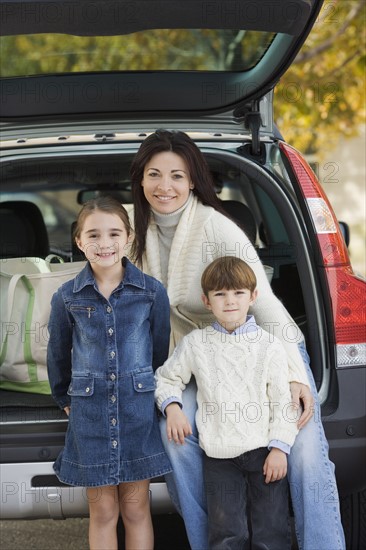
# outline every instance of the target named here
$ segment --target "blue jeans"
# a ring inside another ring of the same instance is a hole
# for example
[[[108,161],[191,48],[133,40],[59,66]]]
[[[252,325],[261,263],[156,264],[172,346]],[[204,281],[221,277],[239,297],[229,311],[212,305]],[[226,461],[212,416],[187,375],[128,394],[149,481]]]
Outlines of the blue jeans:
[[[299,345],[299,350],[303,358],[305,367],[309,378],[310,388],[315,400],[313,417],[298,434],[288,460],[288,476],[295,519],[295,527],[300,550],[343,550],[345,546],[344,534],[340,516],[339,499],[334,470],[334,465],[329,459],[328,453],[329,447],[323,428],[319,403],[314,379],[309,364],[310,360],[304,345]]]
[[[304,345],[298,345],[308,374],[311,390],[315,399],[315,409],[313,417],[299,433],[289,456],[288,465],[288,477],[295,519],[295,527],[300,550],[345,550],[345,545],[343,530],[340,517],[339,500],[334,472],[334,465],[328,458],[328,446],[321,420],[320,411],[315,384],[309,365],[309,359]],[[203,452],[198,444],[198,436],[195,425],[196,399],[196,384],[192,381],[183,393],[183,403],[184,411],[190,422],[193,430],[193,435],[187,438],[184,445],[167,442],[165,418],[160,421],[163,442],[173,467],[173,472],[165,476],[171,499],[182,516],[185,523],[187,534],[192,550],[208,550],[208,531],[203,472]]]

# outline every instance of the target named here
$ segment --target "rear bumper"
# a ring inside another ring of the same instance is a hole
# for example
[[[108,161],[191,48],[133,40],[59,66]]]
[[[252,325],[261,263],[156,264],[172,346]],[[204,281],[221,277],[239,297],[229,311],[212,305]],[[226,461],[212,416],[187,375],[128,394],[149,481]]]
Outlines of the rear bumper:
[[[88,500],[85,488],[61,485],[56,486],[54,473],[51,462],[33,463],[1,464],[0,468],[1,488],[1,498],[0,519],[62,519],[76,517],[88,517]],[[165,483],[159,480],[150,484],[151,506],[153,514],[162,514],[174,511]],[[44,485],[41,484],[44,479]]]
[[[330,449],[330,457],[336,468],[337,485],[342,496],[360,491],[366,488],[366,367],[349,369],[337,369],[337,406],[333,414],[321,417]]]
[[[39,457],[39,445],[29,456],[29,461],[20,463],[11,461],[23,454],[24,461],[24,449],[29,448],[22,439],[14,446],[10,440],[3,446],[2,457],[6,462],[0,465],[1,492],[0,519],[37,519],[48,518],[59,519],[88,516],[88,502],[85,488],[66,486],[58,482],[52,467],[53,461],[32,461],[31,456]],[[335,463],[337,483],[341,496],[359,492],[366,488],[366,367],[350,369],[339,369],[334,372],[336,387],[332,401],[326,405],[333,413],[322,417],[323,423],[330,448],[330,458]],[[165,483],[159,478],[150,484],[152,513],[157,514],[169,513],[174,511]],[[38,437],[27,434],[32,442]],[[60,433],[58,438],[64,437]],[[61,445],[61,440],[56,443]],[[23,453],[19,451],[23,447]]]

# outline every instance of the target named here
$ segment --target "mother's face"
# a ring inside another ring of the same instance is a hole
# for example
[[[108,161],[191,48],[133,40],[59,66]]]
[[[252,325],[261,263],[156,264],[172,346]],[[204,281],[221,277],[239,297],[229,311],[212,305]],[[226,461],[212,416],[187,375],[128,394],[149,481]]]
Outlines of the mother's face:
[[[160,213],[165,214],[171,213],[183,206],[188,199],[190,191],[194,186],[191,179],[188,167],[184,159],[175,153],[170,151],[157,153],[149,160],[145,166],[141,183],[144,193],[146,199],[154,210]]]

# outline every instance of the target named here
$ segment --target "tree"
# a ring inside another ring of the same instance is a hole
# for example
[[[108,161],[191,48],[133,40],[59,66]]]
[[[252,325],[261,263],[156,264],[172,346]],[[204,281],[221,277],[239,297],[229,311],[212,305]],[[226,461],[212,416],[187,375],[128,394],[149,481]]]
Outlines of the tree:
[[[326,0],[315,25],[298,55],[275,89],[275,119],[286,140],[305,153],[312,154],[328,150],[338,142],[340,135],[347,137],[357,135],[361,124],[365,122],[365,0]]]
[[[275,89],[275,119],[286,140],[307,154],[312,154],[329,149],[338,141],[340,135],[354,136],[365,119],[365,0],[325,0],[322,10],[310,34],[298,55]],[[119,36],[72,36],[47,34],[3,37],[1,41],[1,76],[97,71],[150,70],[161,69],[178,70],[243,70],[255,64],[272,39],[272,33],[237,30],[195,30],[169,29],[164,31],[154,30]]]

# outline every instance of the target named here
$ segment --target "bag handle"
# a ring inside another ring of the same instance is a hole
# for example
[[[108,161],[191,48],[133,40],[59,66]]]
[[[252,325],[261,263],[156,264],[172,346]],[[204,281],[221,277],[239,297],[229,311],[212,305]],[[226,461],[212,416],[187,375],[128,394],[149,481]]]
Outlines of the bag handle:
[[[25,274],[16,274],[11,277],[9,284],[8,291],[8,299],[7,303],[8,307],[8,318],[7,322],[9,323],[10,321],[14,300],[15,290],[18,283],[21,278],[29,294],[31,288],[33,288],[28,278]],[[52,272],[49,266],[51,260],[55,258],[59,259],[59,263],[63,264],[64,260],[59,256],[55,254],[49,254],[44,261],[48,263],[38,262],[33,262],[33,264],[37,266],[40,273],[50,273]]]
[[[11,318],[12,310],[14,301],[15,291],[17,285],[20,279],[24,277],[26,278],[24,274],[17,274],[11,277],[8,289],[8,297],[7,306],[8,316],[7,323],[9,323]],[[27,285],[25,285],[26,287],[27,289]]]
[[[8,289],[7,310],[7,318],[4,322],[6,327],[6,335],[3,344],[0,356],[0,365],[2,365],[5,359],[7,350],[7,345],[9,326],[14,302],[15,292],[18,283],[20,279],[27,279],[26,277],[24,274],[17,274],[12,276],[10,280]],[[27,290],[29,295],[29,286],[30,284],[28,280],[28,286],[25,282],[24,285]],[[28,303],[27,310],[29,305],[29,299]]]
[[[37,364],[34,360],[32,354],[30,340],[30,331],[29,329],[32,317],[34,304],[34,289],[28,278],[23,274],[16,274],[11,278],[8,289],[8,326],[10,323],[11,315],[14,302],[15,290],[20,279],[23,283],[28,293],[29,299],[28,298],[25,323],[26,323],[25,330],[24,346],[23,347],[24,359],[28,366],[28,373],[30,382],[38,382],[37,369]],[[6,356],[8,340],[8,328],[0,356],[0,365],[2,365]]]
[[[59,261],[53,263],[61,263],[61,264],[65,263],[63,258],[61,256],[51,253],[53,254],[49,254],[45,259],[46,262],[51,263],[51,262],[53,259],[57,259]]]
[[[39,273],[51,273],[52,271],[50,265],[50,264],[53,259],[57,259],[59,261],[54,263],[64,264],[64,260],[59,256],[55,254],[49,254],[44,260],[40,258],[34,258],[34,260],[39,260],[31,262],[37,267]]]

